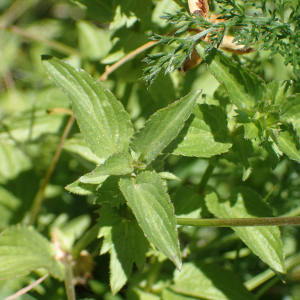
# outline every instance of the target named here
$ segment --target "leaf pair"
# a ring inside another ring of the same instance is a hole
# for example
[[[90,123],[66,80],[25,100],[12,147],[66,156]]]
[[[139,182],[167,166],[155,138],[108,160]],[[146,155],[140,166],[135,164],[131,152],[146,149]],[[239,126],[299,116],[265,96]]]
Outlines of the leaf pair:
[[[151,163],[178,134],[189,117],[201,92],[197,90],[152,115],[141,130],[135,134],[129,116],[122,105],[108,89],[101,82],[95,82],[84,70],[77,70],[66,62],[47,56],[43,56],[43,64],[52,81],[70,97],[72,103],[73,111],[86,142],[94,154],[106,160],[90,173],[83,176],[77,181],[66,188],[70,191],[81,194],[97,194],[96,203],[107,204],[111,206],[118,206],[126,201],[128,205],[132,210],[147,239],[165,254],[180,270],[181,261],[174,209],[169,196],[166,191],[162,177],[169,177],[173,174],[158,174],[154,171],[143,171],[147,167],[152,170]],[[115,293],[125,284],[130,272],[133,261],[142,261],[134,255],[128,263],[121,259],[123,251],[112,240],[110,248],[101,252],[110,251],[111,257],[112,286]],[[110,225],[112,232],[120,233],[125,228],[120,227],[118,222]],[[123,263],[124,277],[115,276],[115,268],[120,269]],[[124,247],[129,251],[132,246],[129,238],[124,240]],[[99,233],[108,241],[112,233]],[[134,226],[127,222],[125,217],[124,222],[129,225],[128,230],[133,230]],[[136,234],[132,234],[132,239],[137,238]]]

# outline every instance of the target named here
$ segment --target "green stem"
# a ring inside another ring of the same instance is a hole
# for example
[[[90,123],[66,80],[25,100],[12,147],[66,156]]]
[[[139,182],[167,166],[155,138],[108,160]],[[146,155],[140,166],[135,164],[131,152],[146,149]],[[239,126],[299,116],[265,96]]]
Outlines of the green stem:
[[[76,300],[75,293],[75,291],[73,283],[73,272],[71,262],[71,255],[67,253],[65,253],[65,258],[64,256],[63,262],[65,266],[65,286],[68,300]]]
[[[277,276],[273,278],[258,290],[258,291],[255,295],[255,299],[258,299],[265,293],[274,285],[281,279],[279,278],[281,277]]]
[[[72,252],[73,256],[73,257],[77,258],[82,250],[83,250],[92,242],[96,239],[99,232],[99,228],[100,228],[99,224],[96,224],[85,233],[77,242],[73,248]]]
[[[270,217],[266,218],[243,218],[209,219],[183,218],[177,218],[177,224],[179,225],[211,227],[236,227],[259,226],[273,226],[296,225],[300,225],[300,217]]]
[[[206,169],[204,174],[203,175],[201,179],[201,181],[199,185],[199,191],[201,194],[203,193],[207,183],[212,174],[214,169],[216,166],[219,159],[219,156],[214,156],[214,157],[210,159],[209,164]]]
[[[50,180],[53,172],[56,166],[58,160],[62,151],[64,142],[68,135],[71,129],[75,119],[74,115],[72,115],[69,120],[66,126],[60,141],[60,143],[55,154],[51,164],[46,174],[42,184],[39,189],[34,199],[33,203],[31,207],[30,215],[30,219],[28,225],[32,225],[35,223],[37,215],[39,211],[43,201],[44,191]]]
[[[158,276],[162,266],[162,263],[158,261],[158,259],[159,258],[155,257],[155,261],[154,262],[151,266],[149,272],[149,274],[147,278],[147,282],[145,287],[145,291],[147,292],[151,292],[153,284],[156,282]]]
[[[267,269],[267,270],[252,278],[244,283],[244,284],[249,291],[250,291],[256,288],[271,278],[276,275],[275,272],[270,269]],[[286,269],[289,270],[290,270],[300,264],[300,252],[289,257],[285,260]]]

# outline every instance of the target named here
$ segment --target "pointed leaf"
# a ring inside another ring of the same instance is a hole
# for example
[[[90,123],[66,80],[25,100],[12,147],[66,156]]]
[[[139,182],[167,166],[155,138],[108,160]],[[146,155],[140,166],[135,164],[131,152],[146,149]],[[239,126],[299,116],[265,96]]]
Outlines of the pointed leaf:
[[[218,196],[214,193],[207,195],[205,199],[207,207],[216,217],[223,218],[243,218],[264,217],[268,217],[272,216],[272,210],[261,198],[255,191],[247,187],[239,187],[232,191],[231,196],[226,201],[218,199]],[[284,257],[282,245],[280,238],[280,231],[278,227],[234,227],[232,228],[248,247],[277,273],[281,276],[286,273],[284,261]]]
[[[246,68],[235,62],[220,51],[214,48],[207,52],[205,52],[206,47],[206,43],[202,42],[196,46],[196,49],[208,66],[209,71],[215,76],[217,80],[225,86],[229,95],[230,101],[240,109],[245,109],[249,110],[255,107],[257,103],[264,99],[266,91],[266,87],[263,80]]]
[[[300,136],[300,94],[296,94],[296,95],[289,97],[288,98],[286,102],[282,105],[280,117],[281,121],[284,121],[292,124],[293,127],[297,133],[298,136]]]
[[[0,279],[8,279],[20,276],[24,276],[28,274],[33,270],[40,268],[46,268],[53,276],[62,280],[63,278],[63,269],[60,263],[54,259],[54,250],[50,242],[46,239],[32,227],[23,227],[20,226],[16,227],[12,227],[2,232],[0,236]]]
[[[232,272],[221,268],[217,265],[213,264],[206,264],[199,262],[194,263],[190,262],[183,264],[182,272],[175,271],[174,277],[175,283],[171,288],[174,291],[178,293],[194,297],[215,300],[255,300],[252,295]]]
[[[209,157],[227,152],[232,146],[228,133],[226,116],[222,109],[216,106],[204,104],[199,105],[197,104],[194,108],[191,116],[175,140],[169,145],[165,151],[177,155],[204,157]]]
[[[83,176],[78,179],[82,182],[89,183],[99,183],[103,182],[103,179],[105,175],[125,175],[130,173],[133,171],[133,167],[131,165],[132,159],[130,155],[125,153],[117,153],[109,157],[106,161],[91,172]]]
[[[279,110],[282,105],[287,98],[288,92],[291,85],[288,81],[281,81],[275,80],[273,81],[268,83],[267,86],[267,97],[266,95],[267,100],[272,100],[272,107],[274,111]]]
[[[65,187],[66,190],[72,193],[80,195],[92,195],[96,193],[99,186],[99,184],[83,183],[78,180],[74,182]]]
[[[286,131],[284,132],[280,132],[278,139],[277,137],[277,142],[278,140],[280,150],[286,154],[289,158],[294,160],[300,163],[300,146],[299,139],[292,134]]]
[[[110,261],[110,283],[112,291],[115,294],[125,285],[131,272],[134,261],[140,270],[143,268],[146,258],[146,252],[149,248],[149,244],[142,231],[133,217],[133,219],[122,217],[119,214],[115,209],[108,207],[104,207],[99,210],[100,216],[98,223],[101,227],[98,237],[104,237],[103,245],[101,250],[101,254],[109,252],[111,256]]]
[[[119,183],[120,188],[125,197],[128,204],[132,209],[140,225],[149,241],[152,243],[171,260],[172,260],[179,270],[181,266],[181,256],[179,248],[178,236],[176,226],[176,221],[174,213],[174,208],[166,191],[162,180],[159,175],[154,172],[147,171],[139,174],[135,177],[130,177],[122,178]]]
[[[101,83],[96,81],[83,70],[78,70],[66,62],[50,56],[45,55],[42,62],[52,82],[62,89],[70,98],[72,103],[73,111],[85,140],[93,152],[101,158],[107,158],[113,154],[128,149],[129,140],[133,133],[133,128],[129,116],[125,111],[122,105],[108,89]]]
[[[139,155],[139,160],[148,164],[158,156],[162,151],[178,134],[184,125],[184,123],[190,115],[198,97],[202,91],[196,90],[165,108],[158,111],[150,117],[143,128],[136,134],[135,134],[131,144],[132,149]]]

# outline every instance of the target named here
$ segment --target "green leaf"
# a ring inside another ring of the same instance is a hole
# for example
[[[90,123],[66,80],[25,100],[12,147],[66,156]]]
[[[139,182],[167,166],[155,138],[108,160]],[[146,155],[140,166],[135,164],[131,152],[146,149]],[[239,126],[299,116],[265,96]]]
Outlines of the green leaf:
[[[111,22],[113,19],[115,11],[113,3],[113,1],[97,0],[71,0],[75,3],[79,3],[78,4],[80,7],[85,9],[87,13],[88,14],[95,20],[101,23]]]
[[[126,295],[126,299],[135,300],[159,300],[162,298],[157,295],[147,292],[144,291],[137,288],[131,288],[131,289],[127,291]]]
[[[184,295],[176,293],[168,289],[164,289],[162,293],[162,300],[199,300],[198,296],[197,298]]]
[[[194,108],[190,117],[176,139],[169,145],[165,151],[177,155],[204,157],[209,157],[227,152],[232,146],[227,125],[227,119],[225,114],[220,107],[205,104],[197,105]]]
[[[13,179],[17,177],[20,173],[30,169],[33,166],[29,158],[12,139],[6,139],[5,135],[1,133],[0,138],[0,182]]]
[[[91,172],[83,176],[78,179],[82,182],[89,183],[99,183],[103,182],[103,179],[105,175],[125,175],[131,173],[133,170],[132,164],[131,166],[132,159],[130,155],[126,153],[117,153],[109,157],[106,161]]]
[[[166,191],[162,180],[159,175],[154,172],[145,171],[139,174],[135,178],[131,177],[121,178],[119,184],[121,190],[125,197],[128,204],[132,209],[140,225],[149,241],[152,243],[171,260],[172,260],[179,270],[181,266],[181,253],[180,255],[178,236],[176,226],[176,219],[174,215],[174,208]]]
[[[65,116],[60,114],[50,114],[43,110],[39,110],[35,111],[29,110],[31,111],[23,111],[5,119],[3,122],[4,129],[9,133],[9,137],[18,142],[25,142],[32,141],[36,140],[43,135],[50,134],[55,134],[59,132],[63,121]]]
[[[272,108],[275,112],[276,111],[281,108],[282,104],[286,101],[289,89],[291,85],[288,81],[281,81],[275,80],[273,81],[268,83],[267,86],[267,92],[266,99],[268,100],[272,100]]]
[[[99,196],[95,199],[95,203],[100,204],[109,204],[110,206],[114,206],[125,203],[126,201],[124,197],[119,188],[118,184],[120,177],[121,176],[109,176],[106,180],[102,182],[97,191],[97,196]]]
[[[73,111],[85,140],[93,152],[101,158],[107,158],[113,154],[128,149],[129,140],[133,133],[133,128],[128,115],[125,111],[122,105],[108,89],[101,83],[96,81],[83,70],[78,70],[66,62],[50,56],[42,56],[42,62],[52,82],[62,89],[70,98],[72,103]]]
[[[280,155],[279,150],[275,143],[272,141],[263,141],[262,144],[263,147],[265,148],[269,155],[269,159],[272,169],[274,170],[279,162]]]
[[[175,271],[174,278],[175,283],[170,288],[174,291],[181,294],[193,297],[215,300],[254,300],[254,298],[251,294],[234,274],[234,273],[228,270],[222,269],[217,264],[205,264],[201,262],[194,262],[184,263],[181,272]]]
[[[215,76],[217,80],[225,86],[229,95],[230,101],[240,109],[252,110],[255,106],[265,98],[266,91],[266,87],[263,80],[249,70],[234,61],[215,48],[212,49],[208,52],[205,51],[207,43],[201,42],[196,47],[197,52],[198,52],[208,66],[209,71]]]
[[[62,280],[64,276],[62,267],[60,263],[53,258],[55,253],[50,242],[46,239],[32,227],[14,226],[2,232],[0,236],[0,279],[10,279],[19,276],[24,276],[28,274],[33,270],[40,268],[45,268],[55,277]]]
[[[81,134],[77,135],[72,137],[73,138],[67,139],[64,143],[63,148],[83,164],[86,168],[90,169],[95,168],[95,164],[96,165],[102,164],[105,160],[102,158],[100,158],[92,152],[84,140]]]
[[[231,196],[225,200],[219,200],[217,194],[213,193],[207,195],[205,199],[208,208],[217,218],[243,218],[266,217],[272,217],[272,210],[261,198],[255,191],[247,187],[238,187],[232,191]],[[252,251],[256,255],[267,264],[278,274],[282,277],[286,273],[284,261],[284,257],[282,245],[280,238],[280,232],[279,228],[275,226],[271,227],[263,227],[234,227],[232,228],[243,241]]]
[[[98,61],[105,57],[112,48],[111,36],[111,32],[107,30],[102,29],[90,22],[81,20],[76,23],[77,27],[79,44],[80,49],[87,59],[94,61]]]
[[[253,149],[251,141],[244,139],[241,135],[237,135],[233,140],[233,148],[232,148],[238,155],[242,163],[243,167],[243,178],[242,176],[243,181],[247,180],[250,175],[252,171],[252,169],[248,160],[249,157]]]
[[[277,139],[279,146],[280,150],[286,154],[289,158],[298,162],[300,162],[300,145],[299,140],[296,136],[292,134],[287,131],[283,131],[279,133],[279,137]]]
[[[14,218],[18,209],[21,205],[22,203],[21,199],[20,199],[15,196],[9,191],[3,187],[1,185],[0,188],[0,217],[1,215],[0,224],[0,231],[1,231],[6,228],[11,224],[15,223]]]
[[[134,218],[126,217],[121,217],[116,209],[105,206],[99,210],[100,216],[98,223],[101,227],[98,236],[98,238],[104,237],[104,241],[101,250],[101,254],[108,252],[110,253],[110,283],[113,294],[117,293],[126,283],[131,272],[134,261],[139,269],[143,268],[146,258],[146,253],[149,247],[149,244],[142,231]]]
[[[283,105],[281,109],[280,120],[286,122],[291,123],[293,127],[297,133],[298,136],[300,136],[300,94],[295,94],[294,96],[288,97],[286,102]]]
[[[165,108],[158,111],[150,117],[143,128],[136,134],[135,134],[131,144],[132,149],[136,152],[139,157],[139,161],[141,161],[148,164],[158,156],[162,151],[178,134],[184,125],[184,123],[190,115],[198,97],[202,91],[196,90]]]
[[[175,213],[177,217],[196,218],[198,218],[202,209],[205,204],[204,203],[204,198],[198,193],[189,188],[184,186],[179,186],[176,190],[171,196],[175,209]]]
[[[167,172],[159,172],[158,175],[163,179],[167,179],[172,180],[181,181],[180,178],[179,178],[175,175],[173,173]]]
[[[83,183],[78,180],[66,186],[65,189],[70,192],[75,194],[82,195],[87,195],[85,196],[96,194],[99,184]]]

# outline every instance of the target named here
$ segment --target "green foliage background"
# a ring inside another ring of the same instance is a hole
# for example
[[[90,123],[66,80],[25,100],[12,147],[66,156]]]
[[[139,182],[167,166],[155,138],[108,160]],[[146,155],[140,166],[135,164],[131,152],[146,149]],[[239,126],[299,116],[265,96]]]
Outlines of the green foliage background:
[[[117,174],[108,182],[100,170],[98,180],[105,182],[104,187],[96,200],[90,187],[85,185],[87,197],[70,193],[64,188],[81,178],[81,186],[71,187],[82,192],[82,182],[90,183],[89,178],[82,176],[104,162],[97,156],[87,147],[76,123],[72,128],[50,182],[45,191],[45,196],[36,221],[34,234],[26,226],[29,222],[33,201],[49,167],[69,118],[64,112],[48,114],[53,108],[70,109],[70,99],[50,82],[40,60],[41,55],[47,54],[66,60],[75,67],[83,69],[96,80],[105,72],[105,67],[118,61],[127,54],[146,43],[154,33],[164,35],[179,27],[159,18],[165,12],[171,13],[187,9],[186,1],[158,0],[72,1],[30,0],[1,0],[0,5],[0,117],[0,230],[5,230],[1,242],[17,239],[21,243],[31,240],[31,245],[41,245],[40,261],[33,254],[34,249],[20,252],[21,257],[33,260],[17,278],[1,268],[3,281],[0,281],[0,299],[7,297],[45,274],[43,258],[48,257],[47,266],[52,276],[19,299],[67,299],[62,279],[63,266],[52,261],[54,235],[64,243],[63,247],[75,255],[85,233],[95,225],[100,238],[87,243],[86,249],[93,255],[82,258],[85,273],[80,275],[83,284],[76,286],[77,299],[133,300],[172,299],[186,300],[203,299],[253,299],[254,295],[262,299],[300,299],[299,268],[290,271],[285,286],[278,276],[265,282],[264,274],[273,274],[265,263],[254,254],[255,236],[264,232],[235,233],[229,228],[201,228],[184,226],[177,228],[184,264],[181,272],[154,247],[150,248],[139,226],[131,222],[123,223],[123,217],[134,221],[133,213],[127,210],[117,215],[115,209],[104,205],[109,201],[121,174]],[[170,178],[172,172],[181,180],[164,180],[174,205],[176,216],[209,218],[213,215],[223,217],[230,202],[234,194],[251,188],[257,201],[267,201],[270,208],[262,208],[264,216],[299,215],[299,156],[293,161],[285,155],[270,158],[267,151],[241,136],[230,151],[230,141],[222,138],[212,152],[206,155],[199,150],[200,158],[179,156],[174,147],[175,139],[166,150],[175,154],[155,160],[153,167],[157,172],[170,172],[163,178]],[[225,117],[235,115],[234,109],[226,110],[229,100],[224,88],[208,70],[204,63],[183,75],[176,71],[165,75],[160,73],[149,89],[141,79],[147,64],[141,61],[149,54],[168,51],[169,47],[161,44],[137,55],[108,76],[104,84],[124,106],[132,122],[134,130],[139,130],[154,113],[193,91],[201,89],[199,112],[195,112],[195,124],[210,109],[214,110],[212,124],[219,122],[214,132],[226,137],[226,125],[231,131],[235,125]],[[286,86],[291,85],[286,97],[300,92],[299,81],[291,84],[290,79],[295,79],[290,66],[284,66],[284,58],[276,54],[270,58],[270,51],[256,51],[246,56],[228,55],[263,79],[267,83],[286,80]],[[132,234],[127,241],[132,238],[145,253],[134,253],[126,258],[126,267],[112,264],[109,258],[121,252],[123,239],[114,242],[115,248],[110,245],[115,227],[122,232],[128,229]],[[283,227],[281,233],[288,267],[299,255],[299,229],[295,227]],[[217,195],[212,193],[205,198],[197,192],[208,167],[216,165],[207,183],[207,191],[214,191],[223,197],[224,203],[218,206]],[[0,244],[0,260],[7,261],[11,253]],[[158,149],[142,162],[149,164],[163,149]],[[253,128],[245,125],[247,138],[251,138]],[[121,180],[121,187],[131,186],[129,178]],[[240,209],[241,217],[257,216],[257,211],[249,215]],[[204,131],[209,132],[212,127],[199,121]],[[114,200],[118,206],[124,199],[121,193]],[[144,145],[143,141],[132,145],[138,150]],[[272,233],[279,240],[280,233],[275,227]],[[239,124],[244,124],[244,115],[240,113]],[[98,221],[99,215],[113,217]],[[151,169],[151,180],[158,181]],[[212,9],[218,10],[218,5],[213,1]],[[290,3],[294,8],[299,3],[295,0]],[[144,182],[141,175],[136,182]],[[168,226],[174,227],[174,218]],[[14,268],[20,265],[21,260],[16,262]],[[165,196],[163,188],[158,194]],[[113,296],[111,290],[120,292]],[[132,136],[129,128],[126,136]],[[127,166],[128,160],[120,160]]]

